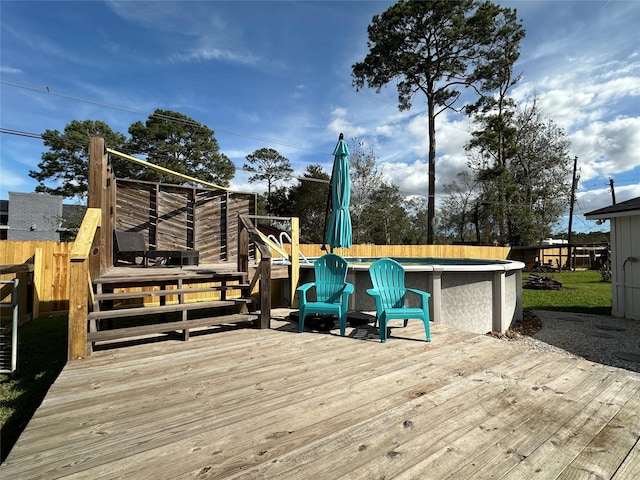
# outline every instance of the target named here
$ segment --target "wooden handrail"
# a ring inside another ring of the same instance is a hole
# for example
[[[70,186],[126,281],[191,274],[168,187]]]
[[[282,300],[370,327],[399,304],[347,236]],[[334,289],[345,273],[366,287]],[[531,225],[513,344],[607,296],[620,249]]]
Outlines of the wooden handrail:
[[[252,215],[245,215],[246,221],[260,219],[280,221],[289,221],[291,224],[291,241],[290,254],[284,246],[278,245],[272,241],[257,229],[255,229],[265,244],[278,254],[289,261],[290,265],[289,269],[290,289],[290,307],[297,307],[298,301],[296,293],[300,276],[300,264],[299,249],[300,245],[299,240],[299,218],[295,217],[279,217]]]
[[[260,263],[258,267],[260,278],[259,282],[260,310],[259,328],[263,329],[270,328],[271,310],[271,251],[262,238],[250,219],[243,215],[239,215],[238,230],[238,270],[244,272],[248,272],[249,260],[249,241],[253,242],[260,255]]]
[[[89,295],[89,291],[92,287],[89,272],[89,258],[96,234],[101,226],[102,216],[101,208],[88,208],[70,253],[69,278],[68,354],[68,360],[80,359],[87,357],[87,322]]]
[[[88,208],[86,212],[70,253],[70,261],[80,261],[88,259],[97,228],[101,226],[101,209],[97,208]]]

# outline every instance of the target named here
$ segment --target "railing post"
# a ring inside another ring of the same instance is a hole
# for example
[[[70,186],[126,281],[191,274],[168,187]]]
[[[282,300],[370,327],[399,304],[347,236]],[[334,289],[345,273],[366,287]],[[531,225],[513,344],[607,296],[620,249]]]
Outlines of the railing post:
[[[68,361],[87,357],[87,326],[89,291],[92,287],[89,282],[89,257],[96,233],[101,224],[102,216],[101,208],[88,208],[69,255],[69,303],[68,326]]]
[[[243,272],[248,272],[249,260],[249,235],[248,231],[243,222],[242,219],[239,219],[238,224],[238,242],[237,267],[238,271]]]
[[[68,360],[73,360],[87,357],[87,327],[88,305],[88,287],[87,283],[88,273],[88,259],[71,259],[69,273],[70,284],[69,299],[68,356]]]
[[[112,245],[113,227],[112,222],[114,217],[113,213],[112,192],[115,187],[107,153],[104,138],[99,136],[91,136],[89,149],[88,198],[87,207],[92,208],[97,208],[101,210],[102,216],[100,224],[101,228],[98,232],[93,243],[94,248],[90,251],[90,270],[92,277],[96,278],[113,265],[113,250]]]
[[[290,278],[291,285],[290,290],[290,303],[291,307],[297,308],[298,304],[298,299],[296,295],[296,291],[299,283],[300,272],[299,251],[299,217],[291,217],[291,250],[290,261],[291,265]]]
[[[260,262],[261,275],[260,276],[260,310],[259,329],[266,329],[270,328],[271,312],[271,258],[265,258],[263,255]]]

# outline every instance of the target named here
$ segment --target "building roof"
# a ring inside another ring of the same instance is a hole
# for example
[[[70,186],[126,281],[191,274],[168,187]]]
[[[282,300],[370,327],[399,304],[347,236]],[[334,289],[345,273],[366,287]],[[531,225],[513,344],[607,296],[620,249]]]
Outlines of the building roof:
[[[585,217],[589,220],[589,217],[596,218],[607,218],[627,216],[640,215],[640,196],[629,200],[605,207],[589,212],[585,213]]]

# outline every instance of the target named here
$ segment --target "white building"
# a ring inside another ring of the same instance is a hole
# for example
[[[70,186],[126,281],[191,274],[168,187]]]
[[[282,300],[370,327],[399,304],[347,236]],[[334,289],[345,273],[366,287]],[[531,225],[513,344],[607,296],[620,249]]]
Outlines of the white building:
[[[586,213],[585,217],[590,220],[610,220],[611,262],[612,278],[612,316],[640,320],[640,196],[620,203]]]

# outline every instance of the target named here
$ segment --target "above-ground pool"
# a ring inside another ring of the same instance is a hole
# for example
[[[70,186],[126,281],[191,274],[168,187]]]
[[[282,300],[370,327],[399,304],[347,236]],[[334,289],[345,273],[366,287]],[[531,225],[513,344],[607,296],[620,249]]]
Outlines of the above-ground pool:
[[[522,319],[522,269],[526,266],[521,262],[504,260],[431,258],[393,258],[402,264],[405,270],[405,286],[430,292],[429,310],[432,321],[464,330],[482,334],[492,331],[503,333],[516,321]],[[353,284],[355,289],[349,300],[349,310],[364,311],[375,311],[375,302],[365,291],[372,286],[368,270],[370,264],[378,258],[369,258],[345,257],[349,264],[347,281]],[[301,264],[300,284],[313,281],[313,266]]]

